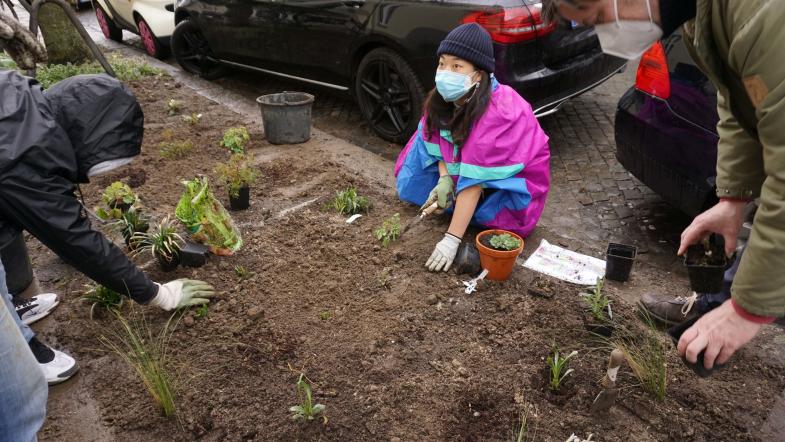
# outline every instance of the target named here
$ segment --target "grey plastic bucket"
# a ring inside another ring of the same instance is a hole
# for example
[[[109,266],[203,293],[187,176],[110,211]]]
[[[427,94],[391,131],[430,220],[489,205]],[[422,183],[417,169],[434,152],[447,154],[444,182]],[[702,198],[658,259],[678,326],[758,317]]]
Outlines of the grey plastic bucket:
[[[275,94],[264,95],[257,98],[257,102],[260,106],[265,134],[268,141],[273,144],[294,144],[306,142],[310,139],[312,104],[315,96],[300,92],[284,92]]]
[[[29,287],[33,280],[33,271],[23,235],[21,231],[14,239],[0,250],[0,256],[6,275],[6,284],[9,293],[14,296],[22,292]]]

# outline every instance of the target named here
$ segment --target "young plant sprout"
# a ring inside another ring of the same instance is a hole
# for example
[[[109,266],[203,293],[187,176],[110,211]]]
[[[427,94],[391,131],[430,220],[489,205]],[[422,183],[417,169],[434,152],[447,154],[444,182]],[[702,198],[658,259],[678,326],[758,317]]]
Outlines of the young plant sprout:
[[[90,318],[93,320],[96,308],[104,311],[113,312],[118,311],[121,307],[124,301],[124,297],[120,294],[108,288],[98,284],[87,286],[89,288],[80,299],[91,304],[90,313]]]
[[[251,272],[245,267],[241,265],[236,265],[234,269],[236,275],[240,280],[244,280],[250,277],[251,276]]]
[[[324,321],[328,320],[332,317],[332,313],[328,311],[323,311],[319,313],[319,318]]]
[[[251,186],[258,179],[258,173],[257,169],[253,167],[253,156],[249,154],[236,153],[232,155],[229,161],[225,163],[220,163],[215,167],[215,171],[221,184],[227,186],[230,196],[237,198],[242,188]]]
[[[137,194],[126,184],[118,181],[113,183],[105,189],[102,198],[103,202],[111,209],[120,208],[123,212],[132,206],[137,200]]]
[[[220,146],[223,147],[236,154],[241,154],[245,153],[245,146],[250,139],[250,135],[248,131],[245,127],[237,127],[226,130],[220,143]]]
[[[520,245],[520,241],[516,238],[506,233],[502,234],[496,235],[490,238],[490,243],[492,247],[498,250],[504,250],[508,251],[517,249]]]
[[[305,374],[301,374],[296,385],[298,396],[300,399],[300,405],[290,406],[289,410],[292,414],[292,419],[295,420],[302,419],[306,421],[313,421],[317,416],[322,415],[323,423],[327,424],[327,418],[325,414],[325,405],[321,404],[313,404],[312,392],[311,387],[305,378]]]
[[[189,115],[185,115],[184,114],[183,119],[188,125],[193,126],[197,125],[200,121],[202,117],[202,113],[192,113]]]
[[[195,309],[195,316],[197,319],[201,319],[206,318],[209,312],[209,306],[208,304],[204,304]]]
[[[549,388],[553,391],[559,391],[562,386],[565,379],[574,372],[574,369],[568,367],[568,361],[579,353],[577,351],[573,351],[565,357],[561,356],[558,349],[554,349],[554,354],[548,357],[546,361],[550,369],[550,377]]]
[[[137,233],[146,233],[149,229],[150,217],[144,214],[138,209],[132,206],[129,210],[122,214],[120,218],[112,223],[113,228],[120,232],[126,243],[131,250],[135,250],[138,245],[138,240],[133,237]]]
[[[608,313],[610,302],[609,298],[602,291],[604,284],[604,278],[598,278],[597,281],[590,294],[583,294],[584,299],[586,302],[593,317],[597,320],[602,322],[610,320]]]
[[[332,202],[332,207],[342,215],[352,215],[360,213],[368,213],[371,207],[369,200],[365,197],[357,195],[357,188],[351,187],[349,188],[338,192]]]
[[[193,143],[188,140],[180,141],[170,140],[159,143],[159,147],[161,156],[167,159],[175,159],[184,158],[193,151],[194,147]]]
[[[399,212],[390,217],[383,222],[382,226],[374,231],[374,236],[381,241],[383,246],[386,247],[392,242],[396,240],[400,234],[401,229]]]
[[[182,107],[182,102],[179,101],[174,99],[170,99],[167,103],[167,107],[169,115],[173,116],[179,113]]]
[[[138,232],[131,238],[139,243],[136,253],[141,253],[149,251],[161,264],[170,263],[175,260],[181,247],[184,243],[183,238],[178,234],[173,221],[168,216],[153,228],[152,232],[143,233]]]

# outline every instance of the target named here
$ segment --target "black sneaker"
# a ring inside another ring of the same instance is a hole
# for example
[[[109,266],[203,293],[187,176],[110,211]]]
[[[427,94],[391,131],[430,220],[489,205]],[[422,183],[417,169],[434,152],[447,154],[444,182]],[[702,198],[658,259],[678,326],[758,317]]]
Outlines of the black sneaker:
[[[33,337],[29,343],[30,348],[41,368],[49,385],[57,384],[66,380],[73,376],[79,369],[78,365],[74,359],[65,353],[55,350],[40,342],[37,338]]]

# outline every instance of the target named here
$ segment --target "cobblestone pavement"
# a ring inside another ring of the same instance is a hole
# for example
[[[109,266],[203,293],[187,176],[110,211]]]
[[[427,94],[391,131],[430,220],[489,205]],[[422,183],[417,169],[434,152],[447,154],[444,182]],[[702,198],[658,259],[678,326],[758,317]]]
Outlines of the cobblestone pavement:
[[[553,185],[542,224],[565,239],[573,249],[597,255],[608,240],[638,245],[641,259],[665,270],[675,269],[677,260],[674,256],[679,234],[690,220],[662,201],[658,196],[632,176],[616,161],[613,122],[616,104],[620,96],[633,84],[637,63],[633,61],[625,72],[615,76],[599,87],[567,103],[560,112],[539,120],[551,140]],[[228,92],[248,98],[284,90],[300,90],[316,96],[313,112],[314,126],[392,160],[401,148],[375,136],[362,119],[358,107],[346,93],[263,74],[237,72],[215,82]],[[138,36],[125,32],[123,45],[103,38],[90,8],[78,13],[82,22],[99,45],[127,53],[142,54],[141,43]],[[165,62],[177,68],[173,58]]]

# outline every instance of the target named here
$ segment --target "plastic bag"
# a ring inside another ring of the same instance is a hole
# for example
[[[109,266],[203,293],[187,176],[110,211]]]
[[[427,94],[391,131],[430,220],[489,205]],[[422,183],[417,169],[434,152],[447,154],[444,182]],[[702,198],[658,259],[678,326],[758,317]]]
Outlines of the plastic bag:
[[[242,245],[242,241],[239,231],[235,226],[230,215],[209,189],[207,177],[198,177],[190,181],[183,181],[186,189],[176,207],[175,214],[180,221],[185,225],[194,240],[210,247],[211,252],[217,255],[230,255],[240,249]]]

